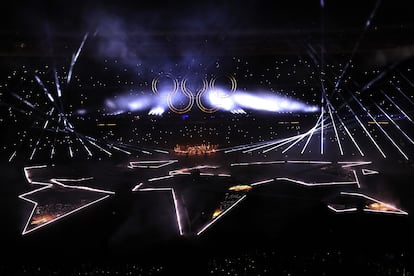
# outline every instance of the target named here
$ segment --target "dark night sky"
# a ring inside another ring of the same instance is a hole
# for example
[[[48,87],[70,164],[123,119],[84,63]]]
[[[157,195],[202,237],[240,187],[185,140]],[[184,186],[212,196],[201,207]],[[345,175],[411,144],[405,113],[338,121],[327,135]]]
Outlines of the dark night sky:
[[[138,36],[137,41],[146,39],[139,37],[158,35],[167,40],[176,39],[178,47],[186,47],[187,42],[191,43],[195,41],[193,37],[189,39],[188,35],[197,35],[201,42],[205,36],[218,37],[239,50],[236,54],[260,53],[267,47],[266,54],[283,54],[290,51],[299,51],[294,46],[303,41],[315,44],[321,41],[322,14],[325,22],[324,34],[327,51],[331,53],[350,53],[377,1],[325,1],[325,8],[323,13],[319,1],[253,1],[158,1],[91,1],[19,1],[8,4],[1,8],[0,25],[0,56],[9,56],[44,55],[52,43],[58,49],[61,44],[63,49],[75,47],[85,32],[93,32],[98,29],[101,35],[109,30],[111,36],[120,29],[126,37]],[[384,0],[380,5],[370,30],[361,44],[359,50],[379,50],[410,46],[414,43],[413,29],[414,29],[409,1],[400,1],[396,6],[394,1]],[[47,38],[49,47],[42,45]],[[253,47],[242,48],[253,43]]]
[[[17,30],[43,31],[44,25],[48,24],[50,28],[63,31],[80,31],[91,25],[91,19],[98,14],[121,17],[129,22],[131,28],[143,28],[157,30],[172,30],[176,31],[189,30],[224,30],[228,31],[240,29],[245,30],[251,29],[260,30],[276,29],[281,30],[291,30],[295,28],[319,28],[321,11],[319,1],[252,1],[162,1],[118,1],[106,2],[93,0],[95,1],[17,1],[2,7],[1,26],[2,33]],[[326,1],[325,6],[326,27],[361,27],[377,1]],[[413,26],[408,1],[400,1],[396,6],[394,1],[382,1],[376,20],[381,26]]]

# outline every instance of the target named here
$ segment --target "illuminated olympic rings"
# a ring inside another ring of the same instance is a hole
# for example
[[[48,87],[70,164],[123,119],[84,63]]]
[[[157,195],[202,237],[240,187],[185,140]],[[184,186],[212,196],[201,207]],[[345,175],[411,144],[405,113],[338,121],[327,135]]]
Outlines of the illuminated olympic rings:
[[[215,91],[215,83],[218,78],[214,77],[208,81],[206,79],[202,79],[202,84],[200,88],[196,89],[196,91],[192,91],[188,88],[187,83],[188,79],[183,79],[180,81],[168,74],[155,77],[152,81],[152,90],[154,94],[159,95],[158,86],[159,80],[163,77],[171,80],[173,85],[171,91],[168,92],[167,99],[167,103],[171,111],[178,114],[183,114],[189,112],[192,108],[195,100],[198,108],[202,111],[206,113],[213,113],[219,110],[217,108],[210,108],[206,107],[203,103],[203,97],[205,92]],[[178,108],[174,106],[173,99],[180,88],[184,96],[188,99],[188,103],[184,107]],[[227,92],[224,96],[221,94],[216,95],[223,99],[228,97],[236,91],[237,87],[237,82],[233,75],[224,75],[223,77],[228,79],[230,82],[230,89],[228,94]]]

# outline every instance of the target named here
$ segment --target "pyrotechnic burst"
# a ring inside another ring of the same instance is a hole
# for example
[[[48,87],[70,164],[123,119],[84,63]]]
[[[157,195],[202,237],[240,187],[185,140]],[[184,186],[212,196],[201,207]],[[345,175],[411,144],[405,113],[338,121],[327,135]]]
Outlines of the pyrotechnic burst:
[[[118,141],[111,141],[82,134],[75,125],[74,121],[80,122],[84,119],[80,110],[74,111],[71,103],[65,102],[70,96],[68,91],[73,90],[71,83],[74,68],[81,54],[88,36],[86,32],[79,47],[72,57],[68,71],[63,77],[59,75],[56,65],[50,68],[47,64],[43,70],[35,69],[32,77],[24,65],[22,71],[14,71],[8,82],[4,86],[10,93],[5,93],[2,105],[7,106],[15,124],[13,128],[19,127],[24,130],[17,130],[17,137],[10,146],[13,150],[9,158],[10,163],[17,155],[32,160],[39,156],[43,159],[47,158],[54,159],[59,152],[65,153],[67,157],[73,158],[77,155],[90,158],[101,153],[111,157],[114,151],[129,155],[133,152],[139,152],[151,155],[151,149],[144,149]],[[19,88],[8,84],[16,82]],[[63,72],[65,67],[61,67]]]

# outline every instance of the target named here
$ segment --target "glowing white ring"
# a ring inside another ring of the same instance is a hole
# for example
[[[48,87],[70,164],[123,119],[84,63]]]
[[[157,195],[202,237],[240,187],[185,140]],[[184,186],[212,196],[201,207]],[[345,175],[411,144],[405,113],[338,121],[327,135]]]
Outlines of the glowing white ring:
[[[196,102],[199,109],[206,113],[212,113],[216,112],[220,108],[209,108],[205,107],[202,103],[202,97],[204,93],[208,90],[210,92],[214,90],[215,88],[215,83],[217,79],[217,77],[215,77],[210,80],[208,87],[210,89],[206,89],[198,92],[196,98]],[[231,86],[230,92],[225,96],[218,95],[220,96],[218,97],[225,98],[230,97],[230,95],[234,93],[236,90],[237,86],[237,82],[233,75],[225,75],[225,77],[226,77],[230,80]]]
[[[182,114],[186,113],[191,110],[194,104],[194,98],[198,108],[205,113],[213,113],[219,110],[219,108],[209,108],[205,106],[202,102],[202,98],[203,94],[207,91],[211,91],[215,89],[215,84],[217,77],[212,78],[209,83],[206,79],[202,79],[202,87],[197,91],[196,96],[193,95],[193,91],[189,90],[187,86],[187,79],[182,79],[180,83],[177,79],[173,77],[169,74],[166,74],[165,77],[171,79],[173,82],[173,89],[168,93],[167,98],[167,102],[169,107],[171,111],[178,114]],[[178,91],[179,84],[182,92],[189,100],[188,104],[184,108],[179,108],[175,107],[173,103],[173,97]],[[225,75],[225,77],[229,79],[231,86],[230,91],[226,96],[219,95],[219,97],[226,98],[235,92],[237,88],[237,82],[234,76],[230,75]],[[155,95],[159,95],[158,88],[158,83],[162,75],[155,77],[152,81],[152,90]]]
[[[194,103],[194,97],[192,93],[185,88],[185,85],[187,81],[186,79],[183,79],[181,82],[180,88],[183,93],[189,100],[188,104],[184,107],[180,109],[175,107],[173,104],[172,100],[174,95],[176,94],[178,90],[176,90],[172,93],[170,92],[167,99],[169,108],[174,112],[178,114],[182,114],[186,113],[191,110]]]

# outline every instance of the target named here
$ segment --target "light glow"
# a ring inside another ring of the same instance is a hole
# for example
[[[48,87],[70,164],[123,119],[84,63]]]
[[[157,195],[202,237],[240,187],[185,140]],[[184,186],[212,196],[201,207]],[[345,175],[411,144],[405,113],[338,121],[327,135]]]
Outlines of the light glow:
[[[233,186],[228,189],[229,191],[233,191],[238,192],[243,191],[247,192],[251,190],[252,188],[252,186],[248,185],[235,185],[237,186]]]
[[[363,194],[357,193],[345,192],[341,192],[341,195],[347,195],[351,196],[362,197],[366,199],[370,200],[378,204],[373,206],[381,206],[395,211],[387,211],[383,210],[369,209],[372,207],[368,206],[368,207],[363,209],[363,211],[368,212],[373,212],[388,213],[399,214],[408,215],[408,213],[400,209],[399,209],[392,205],[378,200]]]
[[[161,115],[165,112],[165,109],[159,106],[154,108],[153,108],[149,111],[148,115],[162,116]]]

